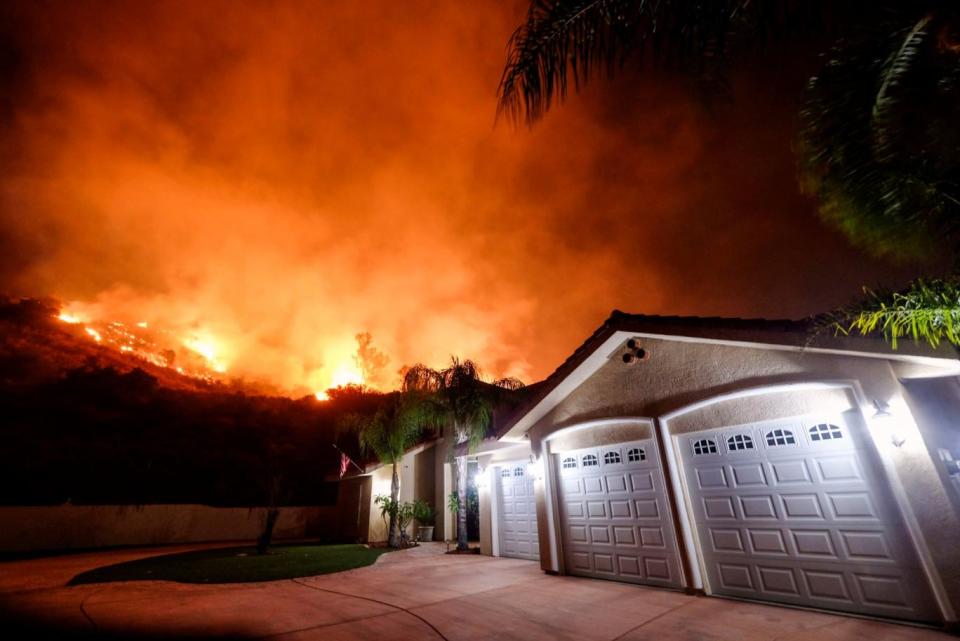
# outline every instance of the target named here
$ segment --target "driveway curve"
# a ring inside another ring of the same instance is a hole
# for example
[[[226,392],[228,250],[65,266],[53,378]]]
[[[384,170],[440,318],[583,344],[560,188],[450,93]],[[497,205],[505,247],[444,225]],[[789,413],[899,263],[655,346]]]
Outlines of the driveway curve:
[[[944,641],[953,637],[935,630],[759,604],[687,595],[682,593],[597,580],[546,575],[533,562],[471,555],[446,555],[444,544],[434,544],[381,556],[374,565],[335,574],[254,584],[197,585],[154,581],[65,586],[74,574],[107,564],[200,547],[189,546],[91,553],[0,563],[0,599],[10,627],[54,629],[63,638],[161,638],[275,639],[279,641],[416,640],[476,641],[494,639],[605,641],[735,641]]]

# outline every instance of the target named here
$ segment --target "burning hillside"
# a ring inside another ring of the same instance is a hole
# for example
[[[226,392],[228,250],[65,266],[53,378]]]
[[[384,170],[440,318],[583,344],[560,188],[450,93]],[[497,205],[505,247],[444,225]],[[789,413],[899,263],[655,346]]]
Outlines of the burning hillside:
[[[81,367],[110,367],[124,373],[138,367],[156,378],[164,386],[179,389],[207,389],[213,387],[227,387],[260,394],[289,395],[289,391],[262,380],[245,379],[230,372],[229,353],[212,333],[199,329],[179,331],[144,321],[127,321],[103,318],[94,314],[94,308],[77,304],[65,306],[51,299],[0,299],[0,358],[17,366],[4,372],[12,382],[26,383],[55,378],[64,372]],[[366,373],[386,366],[388,359],[373,346],[369,333],[356,336],[356,351],[331,372],[327,384],[317,389],[300,386],[298,396],[314,393],[318,399],[327,400],[327,389],[348,385],[364,384],[367,379]]]
[[[271,481],[272,460],[282,462],[283,503],[320,504],[333,500],[335,488],[324,480],[335,476],[340,456],[333,443],[359,459],[355,435],[338,430],[339,417],[347,412],[372,411],[385,396],[354,386],[330,390],[330,402],[319,402],[310,394],[297,399],[271,395],[217,371],[216,353],[205,354],[162,329],[111,321],[84,320],[52,301],[29,299],[15,301],[0,298],[0,436],[6,445],[0,457],[0,504],[100,503],[197,502],[218,505],[261,505]]]
[[[167,332],[152,330],[147,326],[129,326],[118,321],[94,321],[62,309],[56,301],[31,299],[14,300],[0,299],[0,376],[6,385],[30,385],[55,380],[71,370],[83,368],[111,368],[121,373],[141,369],[157,379],[163,386],[175,389],[208,389],[228,382],[218,369],[219,363],[200,352],[185,345],[178,347],[175,340]]]

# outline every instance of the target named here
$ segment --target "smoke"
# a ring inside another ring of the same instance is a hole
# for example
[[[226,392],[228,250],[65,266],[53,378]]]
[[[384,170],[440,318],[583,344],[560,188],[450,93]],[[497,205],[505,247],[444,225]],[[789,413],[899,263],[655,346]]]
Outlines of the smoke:
[[[271,381],[291,391],[324,389],[344,366],[353,366],[379,387],[395,385],[400,366],[418,361],[439,366],[453,354],[478,360],[491,375],[539,379],[557,365],[615,307],[638,312],[795,316],[845,301],[861,284],[898,274],[862,258],[849,268],[850,248],[814,220],[812,204],[797,196],[789,145],[803,74],[761,69],[739,80],[738,102],[711,115],[676,82],[625,73],[617,82],[598,82],[531,131],[493,124],[495,93],[508,36],[523,14],[524,4],[237,2],[12,2],[0,9],[0,69],[4,70],[0,156],[0,288],[14,294],[55,296],[92,316],[162,325],[211,347],[233,375]]]

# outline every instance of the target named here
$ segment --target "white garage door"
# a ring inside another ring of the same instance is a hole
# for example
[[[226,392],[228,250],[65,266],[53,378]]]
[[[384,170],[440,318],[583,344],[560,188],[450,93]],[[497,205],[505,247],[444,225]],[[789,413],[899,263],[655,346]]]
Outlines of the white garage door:
[[[935,602],[897,507],[863,431],[852,428],[838,417],[828,420],[791,421],[699,432],[678,437],[684,464],[687,488],[709,585],[712,593],[896,618],[930,621],[940,618]]]
[[[646,440],[555,454],[559,484],[559,506],[562,540],[567,573],[670,587],[680,587],[682,583],[674,526],[666,495],[656,444],[651,440]]]
[[[539,549],[534,488],[534,479],[527,474],[525,465],[519,464],[514,466],[504,466],[497,469],[498,504],[499,552],[501,556],[539,560]]]

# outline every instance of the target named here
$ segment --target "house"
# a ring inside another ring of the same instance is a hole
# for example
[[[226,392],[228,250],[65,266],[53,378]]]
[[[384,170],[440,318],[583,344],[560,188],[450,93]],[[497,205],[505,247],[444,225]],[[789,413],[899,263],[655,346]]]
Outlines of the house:
[[[960,501],[954,457],[960,450],[960,362],[951,346],[930,347],[903,341],[895,351],[879,337],[812,336],[807,322],[634,315],[616,311],[550,377],[530,389],[528,399],[478,451],[482,552],[537,561],[546,573],[592,577],[723,596],[912,621],[954,624],[960,607]]]

